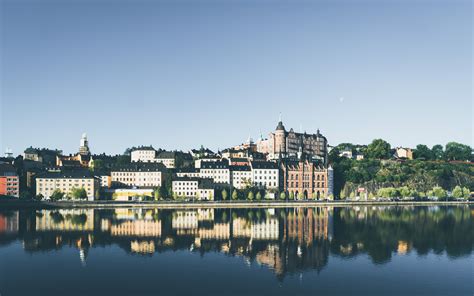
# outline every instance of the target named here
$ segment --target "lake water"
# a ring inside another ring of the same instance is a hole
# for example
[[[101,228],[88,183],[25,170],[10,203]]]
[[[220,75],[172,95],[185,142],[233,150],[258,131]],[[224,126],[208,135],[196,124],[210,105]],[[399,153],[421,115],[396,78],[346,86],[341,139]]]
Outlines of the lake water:
[[[269,209],[199,209],[195,210],[119,209],[0,210],[0,296],[22,295],[237,295],[474,295],[473,283],[474,207],[464,205],[455,207],[433,206],[407,207],[332,207]]]

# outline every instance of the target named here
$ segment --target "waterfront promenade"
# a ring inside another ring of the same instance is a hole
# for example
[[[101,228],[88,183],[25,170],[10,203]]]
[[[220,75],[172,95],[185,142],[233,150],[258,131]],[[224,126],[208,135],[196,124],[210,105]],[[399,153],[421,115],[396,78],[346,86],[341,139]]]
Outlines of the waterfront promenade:
[[[181,201],[85,201],[58,201],[56,202],[46,201],[0,200],[0,208],[4,208],[8,207],[13,208],[21,207],[40,208],[135,208],[160,208],[164,209],[187,208],[283,208],[306,207],[331,206],[346,207],[367,206],[436,206],[469,205],[474,205],[474,201],[378,201],[282,201],[276,200],[254,201],[198,201],[194,202],[190,201],[185,202]]]

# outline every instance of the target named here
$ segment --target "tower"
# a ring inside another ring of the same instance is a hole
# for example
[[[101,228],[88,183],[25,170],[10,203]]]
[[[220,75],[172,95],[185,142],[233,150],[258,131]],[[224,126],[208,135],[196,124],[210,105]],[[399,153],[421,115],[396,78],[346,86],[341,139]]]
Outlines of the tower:
[[[89,149],[87,137],[86,133],[83,133],[81,138],[80,143],[79,154],[84,155],[88,155],[90,154],[90,150]]]
[[[278,124],[274,133],[275,140],[274,145],[274,153],[282,153],[286,154],[286,131],[280,117],[280,122],[279,120]]]

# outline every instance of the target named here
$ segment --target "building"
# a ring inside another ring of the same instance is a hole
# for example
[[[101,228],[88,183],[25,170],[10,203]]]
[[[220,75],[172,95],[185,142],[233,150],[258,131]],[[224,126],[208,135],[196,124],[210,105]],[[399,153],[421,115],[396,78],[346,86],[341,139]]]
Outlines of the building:
[[[181,177],[192,177],[199,178],[200,176],[200,170],[199,168],[189,167],[185,167],[187,168],[176,169],[175,172],[176,176]]]
[[[159,163],[133,163],[131,164],[111,169],[111,177],[112,187],[157,187],[161,186],[166,169],[163,164]]]
[[[100,182],[89,170],[72,170],[70,171],[48,172],[36,175],[36,195],[41,195],[48,200],[55,190],[59,190],[67,196],[71,196],[72,189],[84,188],[86,192],[88,200],[94,200],[96,193],[100,187]]]
[[[320,161],[325,165],[327,165],[328,155],[328,145],[326,137],[323,136],[318,129],[316,133],[317,134],[297,133],[292,129],[287,132],[285,128],[281,120],[280,119],[275,131],[269,134],[268,139],[261,139],[257,144],[257,151],[263,153],[267,154],[269,159],[277,159],[280,157],[296,157],[300,151],[313,159],[316,159]]]
[[[229,164],[228,160],[224,160],[208,162],[202,162],[200,170],[200,178],[208,178],[212,179],[214,183],[229,184],[231,183],[230,170]]]
[[[214,200],[215,192],[212,180],[193,177],[176,177],[172,182],[172,189],[173,193],[180,197],[194,198],[198,200]]]
[[[155,150],[152,146],[141,146],[141,147],[133,149],[131,153],[131,162],[159,163],[164,164],[166,168],[170,168],[183,167],[192,165],[193,161],[191,154],[178,151],[159,151]]]
[[[156,155],[157,151],[151,146],[143,146],[136,148],[132,149],[131,154],[130,152],[131,158],[131,162],[155,162]]]
[[[286,192],[298,199],[320,199],[325,198],[332,194],[329,189],[334,187],[328,183],[333,177],[329,178],[329,170],[324,167],[323,165],[316,161],[306,158],[301,158],[299,159],[283,159],[280,163],[281,174],[280,177],[280,187]],[[330,169],[332,175],[332,168],[331,170]]]
[[[279,189],[279,169],[277,163],[269,161],[251,161],[252,178],[252,182],[255,186],[263,188],[272,189]]]
[[[398,159],[408,159],[412,160],[413,158],[413,152],[411,148],[397,147],[395,150],[394,157]]]
[[[64,156],[60,154],[56,155],[56,165],[60,167],[67,167],[72,168],[87,167],[91,166],[92,162],[91,152],[90,151],[86,133],[83,133],[80,142],[79,152],[74,155]]]
[[[0,195],[6,195],[10,196],[19,197],[19,177],[14,166],[10,164],[6,163],[0,163]]]
[[[42,148],[43,149],[30,147],[24,150],[23,157],[24,162],[26,160],[30,161],[39,162],[49,166],[52,166],[56,164],[56,159],[58,155],[61,155],[62,151],[58,150],[53,150]]]
[[[251,165],[239,165],[237,166],[231,166],[230,169],[232,186],[238,189],[242,189],[253,186],[252,170],[250,166]]]

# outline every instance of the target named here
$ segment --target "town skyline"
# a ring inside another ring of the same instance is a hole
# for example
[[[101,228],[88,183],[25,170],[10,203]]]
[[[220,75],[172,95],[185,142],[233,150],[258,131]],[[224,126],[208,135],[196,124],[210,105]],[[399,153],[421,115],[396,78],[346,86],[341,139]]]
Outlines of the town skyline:
[[[382,138],[396,146],[414,146],[422,142],[430,146],[454,141],[472,145],[472,27],[470,1],[388,2],[319,1],[293,4],[273,3],[191,3],[143,2],[133,6],[128,1],[58,3],[54,1],[8,1],[2,1],[2,74],[0,147],[2,154],[8,146],[16,154],[33,144],[39,147],[57,147],[67,152],[75,152],[78,135],[87,132],[96,152],[121,153],[128,146],[151,144],[168,149],[190,149],[202,144],[216,150],[245,140],[250,132],[254,139],[273,130],[281,111],[285,125],[312,133],[319,128],[333,145],[343,142],[366,144],[376,138]]]

